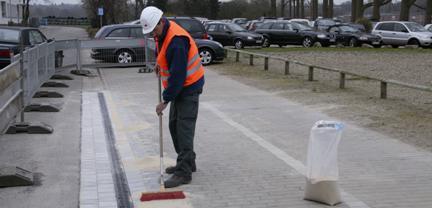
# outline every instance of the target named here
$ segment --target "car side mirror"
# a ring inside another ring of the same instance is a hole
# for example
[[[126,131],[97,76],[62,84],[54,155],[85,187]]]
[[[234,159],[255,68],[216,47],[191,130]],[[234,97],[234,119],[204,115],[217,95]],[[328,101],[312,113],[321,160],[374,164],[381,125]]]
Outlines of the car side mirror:
[[[48,39],[47,42],[49,43],[54,41],[54,39]]]
[[[402,32],[406,33],[410,32],[406,29],[402,29]]]
[[[232,34],[232,31],[227,30],[226,33],[228,34]]]
[[[299,32],[299,29],[292,29],[296,32]]]

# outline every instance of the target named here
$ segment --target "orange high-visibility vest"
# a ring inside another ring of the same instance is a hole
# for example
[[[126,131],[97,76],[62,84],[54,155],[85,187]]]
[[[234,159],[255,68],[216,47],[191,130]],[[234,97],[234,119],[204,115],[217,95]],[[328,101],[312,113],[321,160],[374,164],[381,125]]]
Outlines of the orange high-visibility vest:
[[[198,49],[195,42],[188,32],[184,30],[184,29],[174,22],[170,20],[170,25],[167,31],[167,33],[161,48],[160,49],[157,47],[158,50],[157,63],[160,67],[160,73],[163,86],[166,88],[168,87],[168,79],[170,75],[169,71],[169,67],[168,63],[166,59],[166,51],[172,39],[176,36],[184,36],[188,38],[190,46],[188,54],[187,73],[185,82],[183,86],[188,86],[194,83],[204,76],[204,69],[201,64],[201,60],[200,58]]]

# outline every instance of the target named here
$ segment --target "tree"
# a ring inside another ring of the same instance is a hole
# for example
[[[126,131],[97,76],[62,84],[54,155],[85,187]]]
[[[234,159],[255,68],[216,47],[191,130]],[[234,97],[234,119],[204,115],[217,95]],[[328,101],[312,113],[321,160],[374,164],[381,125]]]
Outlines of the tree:
[[[401,3],[400,17],[400,21],[409,21],[410,12],[410,8],[413,6],[416,1],[417,0],[402,0]]]
[[[329,17],[328,14],[328,0],[323,0],[322,10],[323,16],[324,18],[328,18]]]
[[[432,0],[427,0],[426,7],[426,11],[425,15],[424,24],[430,24],[432,22],[431,17],[432,19]]]
[[[169,0],[148,0],[147,2],[147,6],[154,6],[165,12],[167,11],[167,1]]]
[[[312,20],[316,20],[318,17],[318,0],[311,0],[311,4],[310,8],[311,10],[311,14]]]
[[[24,25],[28,25],[29,18],[30,14],[29,7],[30,0],[23,0],[24,6],[22,16],[22,24]]]
[[[356,2],[360,0],[352,0],[351,5],[351,22],[355,22],[357,18],[357,14],[358,8],[357,10],[358,3]]]
[[[276,13],[276,0],[270,0],[270,16],[276,17],[277,16]]]
[[[372,17],[371,19],[375,21],[380,21],[381,17],[380,16],[380,9],[382,6],[387,4],[391,2],[391,0],[373,0],[373,12]]]
[[[333,13],[334,7],[334,0],[330,0],[328,1],[329,3],[328,8],[328,12],[327,12],[329,17],[332,18],[333,18],[334,14],[333,16],[334,11]]]
[[[135,19],[136,19],[140,18],[140,14],[141,12],[144,8],[144,1],[142,0],[135,0]]]
[[[304,0],[300,0],[299,5],[300,3],[300,18],[304,18],[305,16],[305,11],[304,4],[305,4]]]
[[[218,18],[218,14],[220,6],[220,4],[218,0],[209,0],[210,13],[209,16],[210,19],[216,19]]]
[[[281,8],[280,12],[280,16],[283,17],[285,16],[285,8],[286,4],[285,0],[281,0],[280,3],[280,8]]]

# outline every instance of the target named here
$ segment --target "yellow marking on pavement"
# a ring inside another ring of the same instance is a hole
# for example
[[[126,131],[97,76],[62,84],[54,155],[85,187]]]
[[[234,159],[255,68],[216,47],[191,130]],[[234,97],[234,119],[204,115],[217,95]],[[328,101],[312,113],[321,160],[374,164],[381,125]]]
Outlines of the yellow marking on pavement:
[[[139,208],[181,208],[192,208],[192,206],[186,196],[186,199],[165,200],[157,200],[153,201],[141,202],[138,207]]]
[[[141,123],[137,123],[133,125],[129,125],[125,127],[124,126],[121,130],[125,131],[126,132],[136,132],[140,131],[145,130],[151,127],[151,124],[147,122],[139,122]]]
[[[127,160],[123,162],[125,169],[132,170],[155,170],[153,169],[159,170],[159,163],[160,159],[159,156],[148,156],[150,157],[145,157],[141,159],[139,159]],[[174,159],[170,158],[164,157],[164,163],[165,167],[175,165],[176,161]]]

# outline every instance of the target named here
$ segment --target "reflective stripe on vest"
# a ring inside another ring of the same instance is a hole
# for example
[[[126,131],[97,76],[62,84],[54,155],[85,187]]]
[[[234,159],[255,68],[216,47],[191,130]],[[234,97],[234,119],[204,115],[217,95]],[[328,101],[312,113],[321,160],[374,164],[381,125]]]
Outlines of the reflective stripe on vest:
[[[170,21],[170,27],[168,28],[167,33],[161,48],[158,51],[157,63],[160,67],[160,71],[162,83],[165,89],[168,87],[168,79],[170,75],[167,59],[166,61],[166,51],[173,38],[176,36],[184,36],[188,38],[190,46],[188,54],[187,73],[185,82],[183,86],[188,86],[194,83],[204,76],[204,69],[201,64],[201,60],[199,54],[198,49],[194,40],[189,34],[189,33],[179,26],[179,25],[172,21]]]

